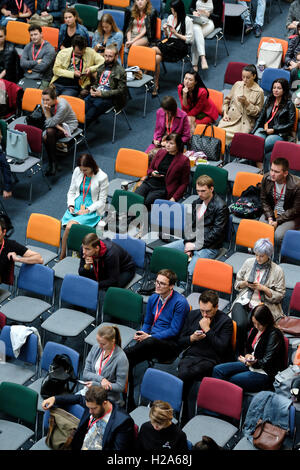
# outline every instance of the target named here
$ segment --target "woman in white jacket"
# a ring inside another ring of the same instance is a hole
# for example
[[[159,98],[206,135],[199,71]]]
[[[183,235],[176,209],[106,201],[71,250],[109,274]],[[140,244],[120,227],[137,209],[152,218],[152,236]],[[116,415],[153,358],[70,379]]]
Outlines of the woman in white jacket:
[[[74,224],[80,224],[89,225],[92,227],[96,226],[104,214],[109,182],[107,174],[102,171],[90,154],[84,153],[79,156],[76,167],[73,173],[71,182],[67,197],[67,202],[68,208],[62,219],[62,226],[66,228],[62,240],[62,245],[60,259],[66,258],[66,250],[67,240],[70,228]]]

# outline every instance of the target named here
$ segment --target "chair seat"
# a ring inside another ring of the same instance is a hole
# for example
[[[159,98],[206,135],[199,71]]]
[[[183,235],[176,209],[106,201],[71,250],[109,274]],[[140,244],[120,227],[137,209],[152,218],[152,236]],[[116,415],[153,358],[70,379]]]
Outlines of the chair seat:
[[[135,334],[136,330],[132,328],[128,327],[124,325],[118,324],[118,328],[120,332],[121,338],[122,349],[124,349],[132,340]],[[96,344],[96,340],[97,332],[100,326],[99,324],[84,340],[84,342],[92,346]],[[111,326],[116,324],[114,323],[106,322],[102,322],[100,327],[105,326]]]
[[[58,140],[58,142],[63,143],[67,143],[71,141],[73,139],[81,135],[83,131],[82,130],[82,129],[78,127],[69,137],[64,137]]]
[[[29,385],[27,387],[37,392],[39,396],[38,395],[38,399],[37,410],[41,412],[45,412],[44,411],[41,405],[44,399],[41,397],[40,393],[42,381],[43,381],[44,377],[41,377]]]
[[[115,178],[111,181],[109,183],[108,193],[108,197],[112,197],[115,191],[116,190],[121,189],[121,185],[123,181],[132,181],[126,176],[122,177],[124,178]],[[130,191],[134,188],[134,184],[133,184],[129,186],[128,191]]]
[[[205,37],[205,39],[209,39],[207,40],[214,39],[221,31],[222,33],[222,28],[218,27],[219,28],[215,28],[210,34]]]
[[[43,437],[43,438],[36,442],[29,450],[34,450],[41,451],[46,450],[51,451],[52,449],[48,447],[45,441],[46,441],[46,437]]]
[[[33,366],[29,365],[27,367],[23,367],[13,363],[4,362],[6,363],[0,363],[0,382],[12,382],[20,385],[24,385],[28,381],[35,375],[35,370],[31,368]],[[0,437],[1,439],[1,434]]]
[[[227,170],[228,172],[228,181],[233,182],[234,182],[236,178],[236,174],[239,172],[248,172],[257,174],[261,171],[260,169],[254,166],[242,163],[231,162],[225,165],[224,165],[223,169]]]
[[[44,261],[44,263],[42,264],[46,265],[57,257],[59,255],[55,252],[41,247],[30,245],[26,245],[27,248],[34,251],[38,252],[42,257]]]
[[[6,300],[11,294],[11,293],[8,289],[4,289],[0,288],[0,304]]]
[[[127,81],[127,87],[132,88],[139,88],[146,85],[147,84],[152,81],[153,81],[153,76],[145,74],[144,73],[142,79],[138,80],[136,79],[131,81]]]
[[[133,278],[125,287],[127,289],[128,289],[138,282],[143,276],[137,273],[136,272]]]
[[[188,440],[192,442],[193,445],[200,440],[201,440],[201,436],[206,435],[210,437],[216,441],[219,446],[223,447],[234,435],[238,430],[235,426],[223,420],[209,416],[202,415],[198,415],[191,419],[182,429],[186,434]]]
[[[21,116],[19,117],[8,124],[8,128],[10,129],[14,129],[17,124],[26,124],[26,116]]]
[[[192,309],[192,310],[199,309],[199,301],[200,293],[196,292],[192,292],[187,298],[187,300]],[[219,310],[223,311],[225,308],[229,303],[229,301],[225,299],[219,298]]]
[[[237,274],[237,273],[247,259],[252,258],[255,256],[248,253],[236,252],[228,258],[228,259],[225,260],[225,262],[233,267],[233,274]]]
[[[133,410],[133,411],[129,413],[132,418],[134,421],[134,422],[139,428],[140,430],[141,425],[148,421],[149,421],[149,414],[150,408],[147,406],[138,406],[138,407]]]
[[[300,266],[286,263],[280,263],[279,265],[282,269],[284,273],[285,277],[285,284],[287,289],[294,289],[295,286],[297,282],[300,278]]]
[[[253,446],[249,440],[245,437],[243,437],[237,444],[233,449],[234,450],[259,450]]]
[[[29,170],[34,167],[37,163],[41,163],[41,161],[40,159],[35,157],[29,156],[23,163],[17,164],[10,164],[10,169],[12,173],[23,173]]]
[[[225,16],[235,16],[237,17],[247,10],[247,7],[242,5],[229,3],[225,3]]]
[[[17,296],[7,303],[1,307],[1,311],[5,314],[8,319],[13,320],[17,322],[27,323],[31,323],[43,313],[48,310],[51,306],[50,304],[42,300],[34,298],[23,296]]]
[[[33,431],[25,426],[17,423],[6,420],[0,419],[0,450],[16,450],[20,448],[24,443],[34,435]]]
[[[68,274],[78,274],[79,264],[80,266],[80,258],[68,256],[62,260],[57,263],[53,268],[55,275],[55,277],[62,279],[64,279],[65,275]]]
[[[53,333],[61,336],[76,337],[96,319],[91,316],[76,310],[65,308],[60,308],[55,312],[46,320],[42,323],[41,327],[46,330]]]

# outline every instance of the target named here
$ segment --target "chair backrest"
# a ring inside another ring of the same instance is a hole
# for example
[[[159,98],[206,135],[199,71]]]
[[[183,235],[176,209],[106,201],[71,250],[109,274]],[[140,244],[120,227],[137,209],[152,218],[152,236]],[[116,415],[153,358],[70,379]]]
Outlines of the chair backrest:
[[[144,270],[145,259],[146,253],[146,244],[144,240],[139,239],[130,237],[128,234],[116,234],[112,241],[122,247],[126,251],[130,254],[134,261],[136,266]]]
[[[52,298],[54,291],[54,270],[47,266],[40,264],[36,264],[30,265],[22,264],[20,270],[19,275],[17,281],[17,285],[18,289],[23,289],[40,295],[45,296]]]
[[[210,377],[204,377],[201,382],[198,393],[197,400],[197,406],[201,408],[221,414],[235,419],[239,421],[241,415],[242,407],[243,389],[236,385],[226,381]]]
[[[237,158],[246,159],[252,161],[258,162],[262,162],[264,157],[264,146],[265,142],[263,138],[255,135],[238,132],[236,132],[232,140],[230,148],[230,156]]]
[[[268,67],[263,72],[260,85],[262,89],[266,92],[271,92],[273,82],[275,79],[282,78],[286,79],[289,83],[290,79],[290,72],[286,70]]]
[[[156,369],[148,368],[145,373],[142,380],[140,393],[141,397],[145,398],[151,402],[158,400],[167,401],[172,407],[176,412],[180,412],[181,407],[182,403],[182,394],[183,384],[182,380],[175,376],[166,372]]]
[[[42,26],[42,30],[43,38],[46,40],[57,50],[58,48],[59,28],[44,26]]]
[[[281,257],[285,257],[299,261],[300,261],[300,231],[296,230],[289,230],[285,232],[281,247],[280,255]]]
[[[26,233],[26,240],[29,239],[37,241],[49,245],[54,246],[58,248],[60,246],[61,232],[61,220],[52,217],[45,214],[35,213],[31,213],[27,224]]]
[[[201,165],[201,164],[196,167],[193,178],[193,189],[196,190],[196,182],[199,176],[204,175],[208,175],[213,179],[214,183],[214,191],[218,194],[222,196],[226,196],[228,188],[228,172],[226,169],[216,166],[209,165],[209,164],[205,165]]]
[[[283,51],[282,60],[282,64],[284,61],[285,57],[288,47],[288,41],[275,37],[261,37],[258,47],[257,52],[257,56],[258,58],[260,48],[263,42],[278,43],[280,43],[282,46]]]
[[[122,32],[124,27],[125,12],[121,10],[105,9],[104,10],[100,10],[98,13],[98,19],[100,20],[102,16],[102,15],[106,13],[111,15],[114,19],[118,27]]]
[[[129,7],[130,4],[130,0],[104,0],[104,5],[108,5],[117,7],[121,8],[125,8]]]
[[[235,353],[236,348],[237,332],[237,325],[236,321],[232,320],[233,326],[233,330],[231,342],[232,348]]]
[[[63,95],[59,95],[61,96],[57,99],[62,98],[63,98],[67,101],[68,101],[71,107],[75,114],[77,119],[80,124],[84,124],[85,122],[85,101],[82,99],[73,96]]]
[[[153,9],[155,9],[159,15],[161,9],[162,3],[162,1],[160,0],[152,0],[151,2]]]
[[[295,311],[300,312],[300,282],[297,282],[294,287],[290,300],[289,309]]]
[[[143,70],[151,71],[155,71],[156,63],[156,57],[155,50],[151,48],[143,46],[134,46],[134,45],[130,47],[127,60],[127,67],[134,66],[139,66]]]
[[[161,25],[162,23],[161,18],[157,17],[156,20],[156,33],[155,38],[158,40],[162,39],[161,38],[162,33],[161,28],[162,26]]]
[[[277,141],[274,146],[272,150],[270,161],[271,164],[276,158],[281,157],[286,158],[289,162],[289,169],[296,171],[300,171],[300,148],[298,144],[290,142],[282,141]]]
[[[223,92],[216,90],[208,88],[209,96],[209,97],[213,102],[216,105],[219,115],[222,115],[223,113],[223,104],[224,96]]]
[[[38,393],[35,391],[25,386],[10,382],[2,382],[0,385],[0,411],[9,415],[14,418],[19,419],[28,423],[32,425],[35,425],[37,413]]]
[[[15,129],[20,131],[22,132],[26,132],[28,144],[29,144],[31,152],[35,153],[36,154],[41,154],[42,152],[42,130],[34,126],[22,124],[16,124]]]
[[[166,247],[156,247],[153,251],[150,261],[150,271],[153,273],[157,273],[161,269],[169,269],[175,272],[179,281],[187,282],[188,255],[175,249]]]
[[[20,353],[17,360],[19,360],[33,364],[36,364],[38,359],[38,337],[34,334],[30,334],[27,338],[25,344],[21,348]],[[6,325],[1,331],[0,336],[0,341],[4,341],[6,350],[6,356],[16,359],[14,354],[10,337],[10,326]]]
[[[137,150],[125,148],[120,148],[117,155],[115,163],[115,172],[124,174],[140,178],[147,175],[149,155],[144,152]]]
[[[224,76],[224,84],[228,84],[232,85],[237,81],[243,80],[242,79],[242,71],[245,66],[249,64],[241,62],[229,62],[227,65]]]
[[[25,23],[17,21],[8,21],[7,25],[6,26],[6,40],[15,44],[24,45],[28,44],[30,41],[30,37],[28,29],[30,25],[28,24],[30,23]]]
[[[70,229],[67,241],[67,246],[68,250],[79,252],[80,250],[83,238],[89,233],[96,233],[96,229],[87,225],[77,224],[73,224]]]
[[[78,352],[71,348],[65,345],[56,342],[48,341],[45,346],[43,352],[41,360],[41,369],[47,371],[49,370],[49,367],[53,360],[56,354],[63,354],[67,355],[70,359],[72,363],[75,375],[78,376],[79,362],[80,356]]]
[[[123,43],[119,52],[119,54],[122,66],[124,63],[124,49],[125,51],[124,43]]]
[[[214,134],[215,137],[221,140],[221,151],[222,155],[224,155],[226,146],[226,133],[225,129],[217,127],[218,126],[213,126]],[[194,135],[201,134],[204,130],[206,125],[202,124],[197,124],[196,129],[195,127]],[[210,136],[212,135],[212,130],[211,126],[208,126],[205,131],[205,135]]]
[[[98,296],[99,286],[98,282],[88,278],[82,276],[71,274],[66,274],[63,280],[60,293],[60,300],[67,302],[73,305],[83,307],[92,310],[96,312],[98,307]]]
[[[293,129],[293,131],[296,135],[298,129],[299,113],[299,108],[297,107],[295,107],[295,117]]]
[[[208,289],[212,289],[223,293],[232,294],[233,267],[230,265],[221,261],[212,259],[199,258],[196,263],[193,274],[192,281],[192,286],[199,286]]]
[[[40,89],[30,88],[26,88],[23,95],[22,102],[22,111],[32,112],[36,106],[36,105],[41,104],[42,96],[42,90]]]
[[[243,191],[247,189],[251,185],[255,186],[262,181],[264,175],[246,172],[237,172],[235,180],[233,186],[232,192],[232,196],[236,197],[240,197]]]
[[[237,230],[236,237],[236,244],[241,246],[253,249],[254,246],[257,240],[261,238],[269,238],[272,244],[274,245],[274,227],[265,223],[259,221],[253,220],[241,219]]]
[[[81,4],[74,4],[73,8],[74,7],[78,13],[78,14],[82,21],[84,26],[89,30],[93,31],[97,28],[98,22],[98,7],[89,5]]]
[[[133,192],[129,191],[119,190],[115,190],[112,197],[111,202],[111,206],[113,206],[117,213],[125,211],[128,213],[132,205],[138,204],[142,206],[143,206],[144,202],[144,198],[141,196]],[[137,211],[136,215],[138,216],[139,214]]]
[[[141,322],[143,310],[143,297],[140,295],[129,290],[116,287],[109,287],[106,293],[104,298],[102,316],[108,315],[119,319],[140,324]]]
[[[153,203],[151,207],[150,219],[151,225],[151,231],[158,231],[161,229],[170,230],[167,233],[171,234],[171,230],[177,236],[182,238],[184,233],[185,221],[185,212],[186,208],[185,205],[175,202],[167,200],[160,199],[156,199]]]

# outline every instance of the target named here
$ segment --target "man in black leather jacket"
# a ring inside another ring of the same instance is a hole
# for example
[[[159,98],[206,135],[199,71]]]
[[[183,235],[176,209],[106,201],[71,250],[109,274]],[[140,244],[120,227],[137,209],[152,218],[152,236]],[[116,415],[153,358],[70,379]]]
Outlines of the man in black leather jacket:
[[[218,255],[226,236],[226,227],[228,223],[229,216],[229,212],[225,203],[214,191],[214,182],[212,178],[206,175],[201,175],[196,182],[196,190],[199,198],[192,203],[191,212],[191,233],[189,233],[188,224],[186,224],[185,231],[185,238],[171,243],[165,246],[183,251],[189,255],[191,259],[189,264],[188,273],[192,276],[198,258],[207,258],[214,259]]]

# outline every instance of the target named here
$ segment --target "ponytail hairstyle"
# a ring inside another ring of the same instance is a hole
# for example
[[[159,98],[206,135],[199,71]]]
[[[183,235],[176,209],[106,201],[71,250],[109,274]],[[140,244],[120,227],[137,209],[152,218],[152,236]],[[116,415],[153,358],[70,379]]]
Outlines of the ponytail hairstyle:
[[[247,64],[249,65],[244,66],[242,70],[245,71],[249,72],[253,75],[255,76],[254,80],[257,84],[258,80],[257,69],[255,65],[253,64]]]
[[[108,326],[103,326],[98,329],[97,334],[99,336],[106,339],[111,342],[114,341],[114,342],[117,346],[121,347],[121,337],[120,332],[117,326],[112,326],[106,325]]]

